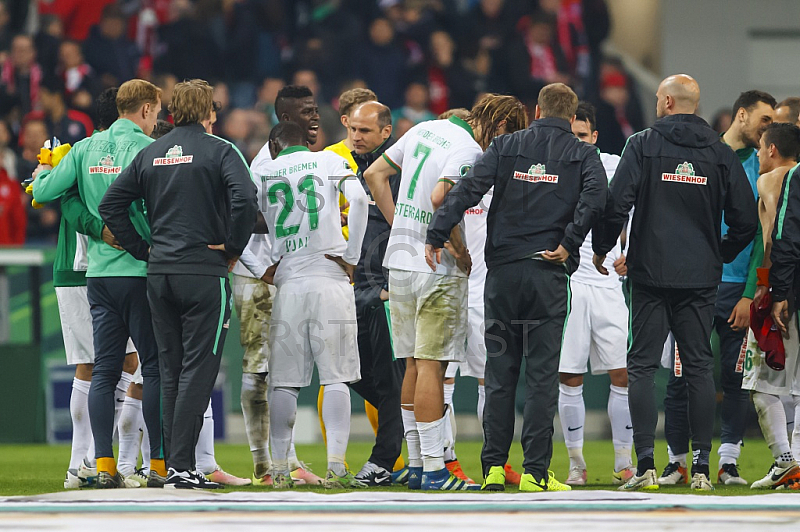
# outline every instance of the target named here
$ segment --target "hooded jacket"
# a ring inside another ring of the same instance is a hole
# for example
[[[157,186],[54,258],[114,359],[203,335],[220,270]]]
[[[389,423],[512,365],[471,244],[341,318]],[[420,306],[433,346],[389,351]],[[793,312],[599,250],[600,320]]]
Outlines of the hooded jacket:
[[[593,230],[593,251],[603,256],[613,247],[632,208],[636,208],[632,223],[627,263],[629,279],[646,285],[668,288],[699,288],[716,286],[720,282],[723,262],[730,262],[753,240],[758,223],[755,199],[742,165],[734,152],[720,141],[715,131],[702,119],[692,114],[676,114],[659,119],[653,126],[629,138],[611,185],[606,214]],[[723,210],[728,228],[727,235],[720,235]]]

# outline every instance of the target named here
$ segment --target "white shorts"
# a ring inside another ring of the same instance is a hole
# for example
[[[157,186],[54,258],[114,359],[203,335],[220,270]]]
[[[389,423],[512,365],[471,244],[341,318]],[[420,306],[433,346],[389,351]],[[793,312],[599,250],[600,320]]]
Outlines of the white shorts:
[[[602,374],[613,370],[627,367],[628,311],[621,288],[600,287],[578,282],[571,282],[571,309],[565,326],[559,368],[559,372],[580,375],[586,373],[590,362],[592,374]]]
[[[431,273],[389,269],[390,311],[392,322],[393,343],[395,358],[411,358],[444,362],[464,362],[466,353],[468,279],[464,277],[441,275]]]
[[[269,322],[271,318],[274,292],[274,287],[261,280],[234,274],[232,278],[232,288],[236,312],[240,322],[240,342],[244,349],[243,364],[243,373],[268,373],[269,354]]]
[[[752,330],[748,329],[746,353],[744,361],[742,389],[756,391],[768,394],[785,396],[794,395],[800,395],[800,364],[798,364],[798,349],[799,351],[797,320],[792,318],[789,325],[789,339],[783,339],[786,357],[784,371],[775,371],[766,364],[766,358],[763,352],[759,349]]]
[[[446,378],[454,378],[459,371],[462,376],[480,379],[484,378],[486,359],[484,308],[482,305],[475,307],[468,307],[468,326],[466,348],[466,360],[460,364],[453,362],[449,363],[446,372]]]
[[[357,325],[353,287],[344,279],[322,278],[299,278],[282,284],[277,290],[274,301],[269,333],[270,355],[269,361],[270,385],[274,387],[305,387],[311,384],[314,363],[317,367],[321,385],[356,382],[361,379],[357,340]]]
[[[67,362],[68,365],[87,364],[93,364],[95,360],[93,344],[93,334],[92,321],[86,286],[77,286],[75,287],[55,287]]]

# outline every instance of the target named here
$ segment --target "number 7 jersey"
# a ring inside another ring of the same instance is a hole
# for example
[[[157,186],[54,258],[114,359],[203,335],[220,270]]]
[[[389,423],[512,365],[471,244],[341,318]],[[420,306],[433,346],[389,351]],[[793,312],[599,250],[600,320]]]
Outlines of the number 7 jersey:
[[[428,226],[433,214],[431,195],[438,182],[445,181],[454,185],[469,169],[482,152],[468,123],[456,116],[446,120],[435,120],[423,122],[413,127],[383,154],[384,159],[398,171],[403,170],[394,216],[394,220],[383,266],[388,268],[432,273],[425,260],[425,243]],[[456,267],[455,260],[444,250],[441,264],[437,265],[436,274],[467,276]]]
[[[338,195],[344,179],[355,177],[346,160],[332,152],[313,153],[304,147],[296,146],[284,150],[272,161],[266,161],[258,165],[254,164],[254,176],[258,190],[259,209],[263,214],[268,226],[272,262],[281,261],[275,280],[276,285],[294,278],[314,276],[340,277],[345,274],[338,264],[325,258],[325,254],[337,256],[344,256],[349,247],[342,235]]]

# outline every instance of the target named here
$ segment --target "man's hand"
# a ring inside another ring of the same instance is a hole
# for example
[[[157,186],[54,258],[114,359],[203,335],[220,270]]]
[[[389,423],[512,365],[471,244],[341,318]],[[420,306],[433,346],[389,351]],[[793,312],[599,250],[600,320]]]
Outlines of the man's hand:
[[[753,300],[753,304],[757,307],[764,296],[769,292],[769,288],[766,286],[758,286]]]
[[[436,272],[436,264],[441,264],[441,254],[442,248],[435,248],[430,244],[425,244],[425,256],[426,262],[432,271]]]
[[[781,332],[784,338],[789,339],[789,335],[786,323],[787,324],[789,320],[788,311],[788,300],[773,303],[771,315],[773,320]]]
[[[261,280],[269,284],[274,285],[274,277],[276,273],[280,261],[279,261],[268,267],[264,274],[262,275]]]
[[[48,170],[52,170],[52,166],[48,165],[39,164],[32,173],[32,179],[35,180],[39,174],[43,171]]]
[[[348,225],[348,214],[343,211],[345,211],[350,207],[350,203],[346,201],[343,205],[340,206],[340,217],[341,225],[344,227]]]
[[[118,250],[125,251],[119,244],[113,233],[109,230],[107,226],[104,226],[102,232],[102,240],[107,244],[113,247]]]
[[[614,261],[613,266],[617,274],[621,277],[626,276],[628,270],[626,261],[626,257],[623,253],[618,259]]]
[[[326,254],[325,257],[330,260],[337,263],[343,270],[347,275],[351,283],[353,282],[353,278],[355,269],[355,265],[348,264],[341,256],[335,256]]]
[[[601,255],[593,254],[593,263],[598,272],[604,275],[609,275],[608,270],[604,266],[604,262],[607,255]]]
[[[461,252],[460,252],[448,241],[444,243],[444,247],[455,259],[458,268],[468,276],[471,272],[472,264],[471,257],[467,248],[465,246]]]
[[[545,251],[541,256],[547,261],[556,264],[564,264],[569,256],[569,252],[560,244],[555,251]]]
[[[751,298],[742,297],[733,309],[731,315],[727,321],[730,325],[731,329],[735,331],[743,331],[750,327],[750,307],[753,301]]]
[[[383,289],[382,288],[379,295],[379,299],[382,301],[387,301],[389,298],[389,293],[387,290]]]
[[[227,252],[224,243],[223,244],[207,245],[208,248],[214,250],[221,251],[226,254],[227,258]],[[231,272],[237,262],[239,257],[238,256],[227,259],[228,265],[228,272]]]

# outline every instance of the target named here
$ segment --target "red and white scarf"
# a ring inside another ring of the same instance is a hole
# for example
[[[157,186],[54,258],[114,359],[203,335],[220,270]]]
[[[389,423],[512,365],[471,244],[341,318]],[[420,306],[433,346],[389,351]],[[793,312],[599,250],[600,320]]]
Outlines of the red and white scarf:
[[[7,92],[12,93],[16,92],[16,72],[13,63],[9,57],[3,64],[0,73],[0,82],[7,87]],[[30,95],[31,107],[35,108],[38,102],[39,88],[42,78],[42,72],[41,68],[38,64],[34,63],[30,71]]]

